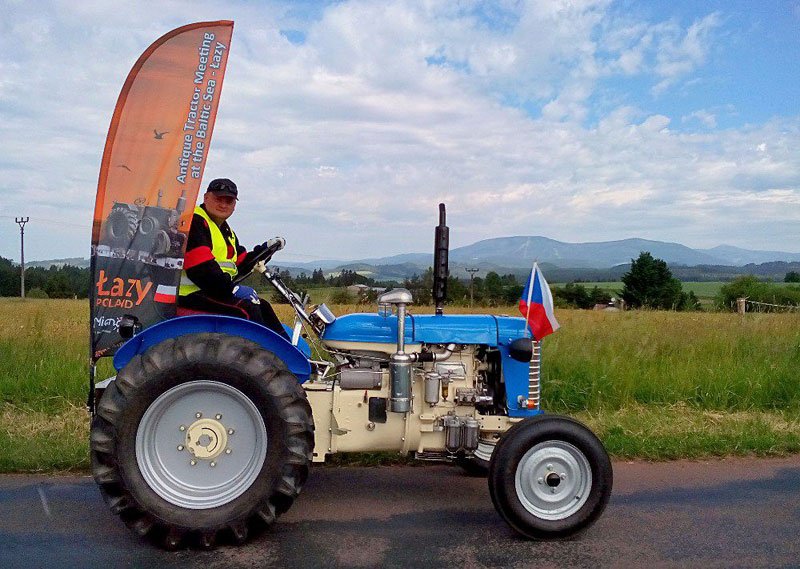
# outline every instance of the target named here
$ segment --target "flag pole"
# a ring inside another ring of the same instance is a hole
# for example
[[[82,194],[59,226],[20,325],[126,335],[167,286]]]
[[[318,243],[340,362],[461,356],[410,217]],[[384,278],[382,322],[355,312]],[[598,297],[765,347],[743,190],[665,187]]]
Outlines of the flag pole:
[[[530,329],[531,334],[531,338],[533,338],[533,332],[530,326],[529,319],[530,309],[535,276],[537,268],[537,263],[534,261],[528,285],[528,293],[526,303],[526,329]]]

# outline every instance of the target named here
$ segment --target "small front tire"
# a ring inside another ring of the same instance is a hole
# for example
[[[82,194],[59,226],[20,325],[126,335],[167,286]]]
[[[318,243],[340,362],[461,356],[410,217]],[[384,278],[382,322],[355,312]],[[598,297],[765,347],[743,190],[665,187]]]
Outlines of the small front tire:
[[[507,431],[497,445],[491,459],[489,478],[490,493],[496,509],[511,527],[522,536],[532,539],[555,539],[569,537],[585,529],[597,520],[607,505],[613,485],[613,472],[610,460],[601,442],[589,429],[577,421],[566,417],[542,415],[524,420]]]

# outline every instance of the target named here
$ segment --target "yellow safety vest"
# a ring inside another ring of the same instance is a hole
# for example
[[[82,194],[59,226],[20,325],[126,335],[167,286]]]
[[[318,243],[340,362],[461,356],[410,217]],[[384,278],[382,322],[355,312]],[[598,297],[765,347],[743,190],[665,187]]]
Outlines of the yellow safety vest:
[[[208,225],[210,232],[212,244],[212,255],[224,273],[230,275],[232,280],[238,273],[238,269],[237,265],[238,253],[236,249],[236,239],[232,229],[230,238],[226,239],[218,225],[210,218],[205,210],[199,206],[195,208],[194,213],[205,219]],[[201,289],[187,276],[185,269],[183,270],[181,276],[179,296],[185,296]],[[228,257],[229,248],[228,243],[233,251],[233,257]]]

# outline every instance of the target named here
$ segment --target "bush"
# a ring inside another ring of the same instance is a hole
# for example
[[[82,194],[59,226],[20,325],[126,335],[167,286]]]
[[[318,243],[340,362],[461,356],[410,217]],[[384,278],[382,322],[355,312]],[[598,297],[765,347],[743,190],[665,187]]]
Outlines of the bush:
[[[352,304],[354,301],[348,290],[345,288],[338,288],[331,294],[330,301],[333,304]]]
[[[46,299],[50,297],[42,288],[36,287],[26,291],[26,298],[37,299]]]
[[[732,310],[736,310],[736,299],[743,298],[755,302],[785,306],[800,306],[800,286],[779,286],[766,282],[761,281],[753,275],[747,275],[736,279],[730,283],[721,287],[720,291],[716,298],[716,304],[718,308]],[[762,309],[768,312],[772,308],[767,306]]]

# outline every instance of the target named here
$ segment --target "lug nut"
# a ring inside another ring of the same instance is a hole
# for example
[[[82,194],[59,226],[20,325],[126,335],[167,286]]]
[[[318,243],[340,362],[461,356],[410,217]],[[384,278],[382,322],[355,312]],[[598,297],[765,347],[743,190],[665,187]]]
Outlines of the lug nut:
[[[187,428],[183,425],[180,425],[179,430],[181,431],[185,431],[186,429]]]
[[[231,452],[232,452],[230,448],[227,448],[225,451],[226,454],[231,454]]]
[[[212,461],[210,463],[210,467],[212,467],[212,468],[216,466],[216,462]]]
[[[202,413],[201,412],[197,412],[195,415],[195,417],[199,419],[200,418],[202,417]]]
[[[197,463],[197,461],[193,459],[190,461],[190,465],[193,466],[195,466]]]
[[[539,477],[537,481],[540,485],[544,483],[544,479],[541,477]]]
[[[215,417],[216,420],[221,420],[222,416],[221,414],[216,414]]]
[[[182,451],[184,450],[184,446],[182,445],[178,445],[177,448],[178,451]]]
[[[235,429],[228,429],[228,433],[229,435],[233,435],[235,431],[233,430]]]

